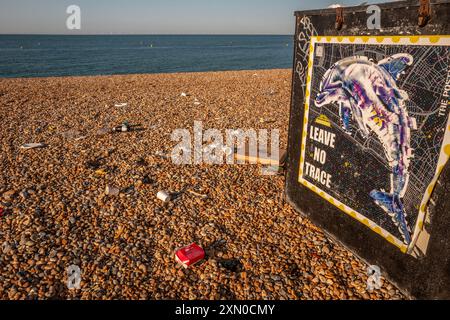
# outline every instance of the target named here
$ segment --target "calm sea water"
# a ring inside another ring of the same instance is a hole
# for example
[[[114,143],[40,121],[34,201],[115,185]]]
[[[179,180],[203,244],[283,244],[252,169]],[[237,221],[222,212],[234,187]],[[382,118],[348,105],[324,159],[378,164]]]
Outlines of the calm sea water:
[[[133,36],[66,36],[0,35],[0,77],[32,77],[121,74],[185,72],[235,70],[287,68],[292,68],[293,44],[293,36],[152,36],[137,35]]]

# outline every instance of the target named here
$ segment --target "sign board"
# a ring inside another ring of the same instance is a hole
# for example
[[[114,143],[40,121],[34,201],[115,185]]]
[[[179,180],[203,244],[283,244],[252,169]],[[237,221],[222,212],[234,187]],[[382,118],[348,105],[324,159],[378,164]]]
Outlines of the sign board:
[[[302,12],[297,12],[296,46],[289,140],[289,157],[287,175],[287,199],[300,211],[370,264],[380,266],[390,279],[412,296],[423,298],[450,298],[449,226],[450,214],[449,200],[444,196],[450,185],[448,162],[450,154],[450,38],[447,24],[450,1],[431,2],[431,19],[425,27],[418,27],[420,7],[416,0],[376,6]],[[379,12],[379,29],[370,28],[371,12]],[[432,276],[430,270],[437,271]]]

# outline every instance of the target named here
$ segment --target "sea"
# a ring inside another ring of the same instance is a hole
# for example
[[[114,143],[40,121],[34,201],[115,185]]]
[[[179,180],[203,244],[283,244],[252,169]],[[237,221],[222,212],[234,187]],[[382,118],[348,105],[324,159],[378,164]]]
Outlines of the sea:
[[[134,74],[219,71],[232,70],[247,70],[292,68],[293,54],[293,35],[147,35],[73,35],[69,36],[53,35],[0,35],[0,77],[41,77]]]

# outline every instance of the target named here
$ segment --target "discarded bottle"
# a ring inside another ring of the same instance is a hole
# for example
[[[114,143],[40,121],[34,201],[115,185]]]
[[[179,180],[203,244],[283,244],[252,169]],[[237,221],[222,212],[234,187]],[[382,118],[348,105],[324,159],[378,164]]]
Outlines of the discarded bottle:
[[[175,258],[177,262],[181,264],[184,268],[187,268],[198,263],[204,259],[205,257],[205,252],[201,247],[194,243],[186,247],[179,249],[175,252]]]
[[[124,123],[120,126],[118,126],[114,128],[113,129],[114,132],[129,132],[131,128],[128,123]]]

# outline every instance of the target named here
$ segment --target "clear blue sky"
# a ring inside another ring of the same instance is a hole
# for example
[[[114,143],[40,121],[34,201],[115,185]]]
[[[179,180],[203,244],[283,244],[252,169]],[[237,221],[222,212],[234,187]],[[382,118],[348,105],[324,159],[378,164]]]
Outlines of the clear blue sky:
[[[364,0],[190,0],[0,0],[0,33],[7,34],[41,33],[46,34],[185,34],[294,34],[294,23],[293,12],[297,10],[324,8],[335,3],[340,3],[346,6],[361,4]],[[66,8],[73,3],[81,8],[81,31],[70,31],[66,29]],[[368,1],[369,3],[386,2],[387,1]]]

